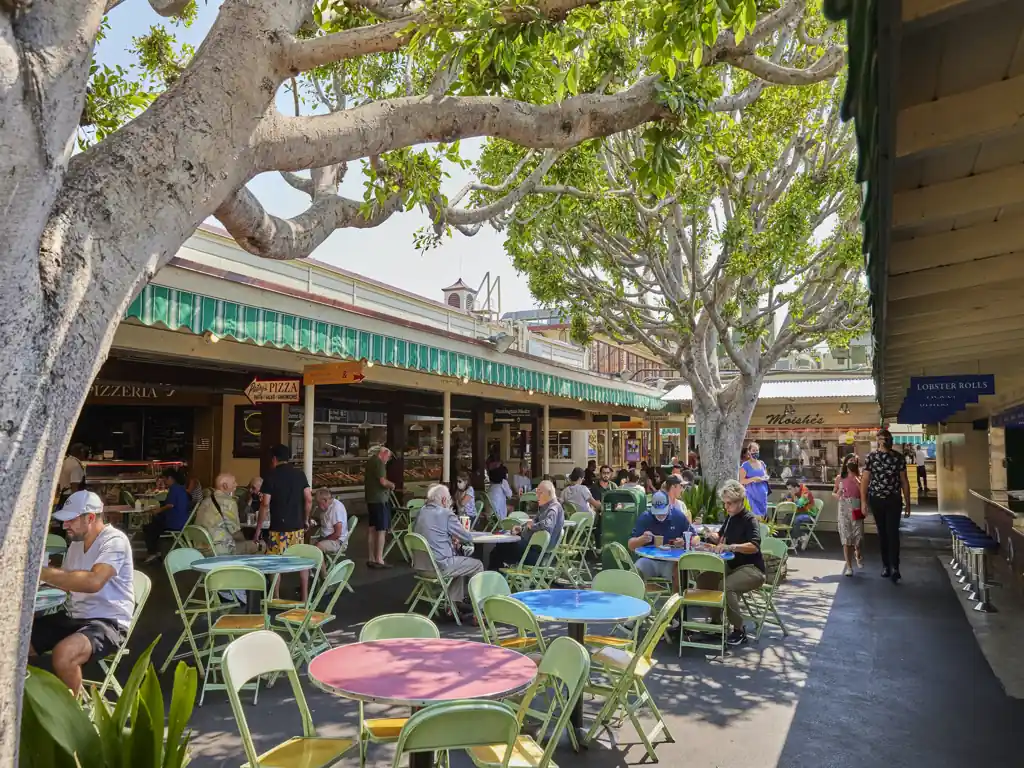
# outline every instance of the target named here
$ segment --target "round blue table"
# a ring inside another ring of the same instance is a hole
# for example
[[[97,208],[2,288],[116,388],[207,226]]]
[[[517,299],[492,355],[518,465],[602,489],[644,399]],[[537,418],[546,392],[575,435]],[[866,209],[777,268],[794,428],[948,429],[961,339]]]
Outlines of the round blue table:
[[[640,547],[635,550],[635,555],[653,560],[670,561],[677,561],[685,554],[689,552],[699,552],[705,554],[715,554],[724,560],[731,560],[735,555],[731,552],[715,553],[710,551],[698,550],[687,550],[681,547],[660,548],[653,545]]]
[[[618,623],[646,618],[652,609],[645,600],[617,594],[591,590],[549,589],[515,593],[511,596],[526,605],[540,622],[567,623],[570,637],[583,645],[587,623]],[[582,729],[582,696],[575,705],[571,718],[571,724],[579,733]],[[577,741],[582,744],[582,738]]]
[[[312,559],[292,556],[274,555],[222,555],[200,559],[192,563],[191,568],[197,571],[206,573],[217,567],[228,565],[233,565],[250,567],[268,575],[299,572],[309,570],[315,567],[316,563]]]
[[[228,565],[243,566],[254,568],[267,576],[277,576],[284,573],[292,573],[310,570],[316,567],[315,560],[301,557],[278,555],[220,555],[201,559],[192,563],[191,568],[202,573],[207,573],[217,567]],[[258,600],[253,598],[258,592],[249,591],[246,610],[250,613],[259,613],[261,609]]]
[[[67,600],[68,594],[62,590],[51,587],[39,587],[35,598],[34,611],[36,613],[47,611],[60,606]]]

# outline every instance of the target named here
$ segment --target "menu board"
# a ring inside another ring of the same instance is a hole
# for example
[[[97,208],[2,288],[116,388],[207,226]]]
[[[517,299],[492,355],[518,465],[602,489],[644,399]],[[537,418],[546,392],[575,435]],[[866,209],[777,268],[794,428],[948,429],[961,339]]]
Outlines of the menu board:
[[[261,453],[262,412],[260,406],[235,405],[233,458],[260,458]]]

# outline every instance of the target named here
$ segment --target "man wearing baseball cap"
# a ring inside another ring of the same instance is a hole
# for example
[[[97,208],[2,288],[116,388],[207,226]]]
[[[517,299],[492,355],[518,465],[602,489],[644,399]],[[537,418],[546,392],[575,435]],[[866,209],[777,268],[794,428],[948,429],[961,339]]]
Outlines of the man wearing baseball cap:
[[[697,535],[686,515],[670,500],[669,495],[662,491],[657,491],[653,496],[651,508],[638,517],[628,545],[630,552],[653,543],[655,536],[661,536],[666,544],[678,544],[686,541],[686,537]],[[676,563],[672,561],[653,560],[642,557],[637,563],[637,568],[645,579],[660,578],[671,581],[676,569]]]
[[[69,593],[68,610],[35,618],[32,630],[30,654],[37,655],[53,650],[53,671],[77,696],[82,686],[82,666],[92,659],[103,658],[116,650],[124,641],[134,608],[133,561],[130,541],[122,531],[104,522],[102,502],[96,493],[82,489],[72,494],[53,518],[62,521],[70,543],[61,568],[42,567],[41,581]]]

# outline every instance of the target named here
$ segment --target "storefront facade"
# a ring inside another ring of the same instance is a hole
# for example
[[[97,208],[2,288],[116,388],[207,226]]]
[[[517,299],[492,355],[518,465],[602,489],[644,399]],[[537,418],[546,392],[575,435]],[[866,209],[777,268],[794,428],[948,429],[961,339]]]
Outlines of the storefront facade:
[[[115,336],[111,356],[95,382],[74,435],[98,462],[87,476],[112,480],[152,479],[161,462],[181,463],[206,486],[220,470],[233,473],[241,484],[265,471],[268,446],[281,441],[291,446],[295,459],[309,470],[314,482],[361,498],[363,465],[371,448],[386,443],[396,454],[388,470],[398,484],[415,490],[432,481],[450,481],[458,471],[468,471],[482,484],[484,458],[496,448],[513,472],[522,459],[530,463],[533,477],[565,471],[586,454],[573,451],[573,435],[600,418],[630,421],[668,410],[656,390],[585,371],[583,350],[557,348],[543,358],[517,349],[540,351],[547,339],[530,337],[526,331],[316,263],[264,261],[245,253],[217,232],[199,231],[133,302]],[[252,403],[243,393],[254,379],[296,381],[294,402]],[[358,383],[305,384],[309,368],[337,361],[356,365],[362,378]],[[516,344],[501,354],[489,339],[499,333],[516,335]]]

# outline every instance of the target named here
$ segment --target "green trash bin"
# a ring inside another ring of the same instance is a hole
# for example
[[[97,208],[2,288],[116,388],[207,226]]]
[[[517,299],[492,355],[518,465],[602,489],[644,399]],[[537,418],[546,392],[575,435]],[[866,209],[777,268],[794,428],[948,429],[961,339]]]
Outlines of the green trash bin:
[[[616,568],[611,552],[604,549],[606,545],[616,541],[625,547],[634,529],[637,517],[646,510],[647,499],[645,491],[641,488],[622,488],[606,492],[602,498],[601,525],[602,564],[604,568]]]

